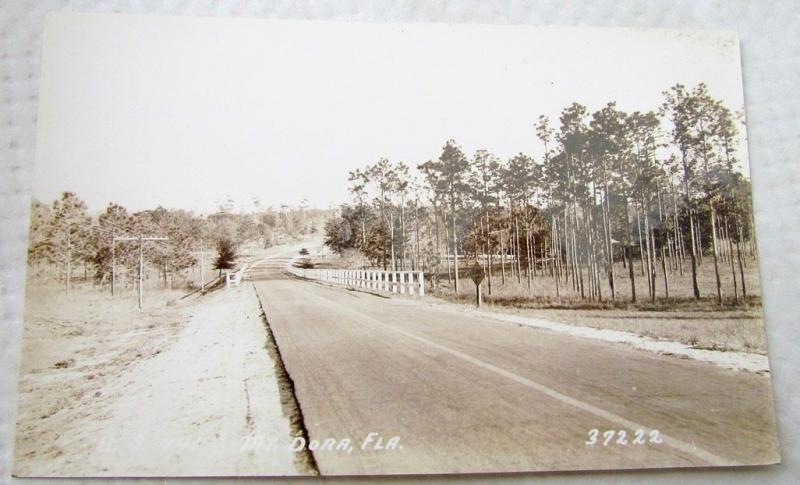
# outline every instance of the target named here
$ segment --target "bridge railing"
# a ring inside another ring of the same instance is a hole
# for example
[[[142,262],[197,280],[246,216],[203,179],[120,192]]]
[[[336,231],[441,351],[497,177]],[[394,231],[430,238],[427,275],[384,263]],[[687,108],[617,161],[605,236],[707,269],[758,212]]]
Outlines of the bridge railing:
[[[240,269],[235,272],[227,272],[225,276],[226,288],[230,288],[232,286],[239,286],[244,275],[248,268],[248,264],[244,264]]]
[[[287,268],[289,272],[299,277],[352,287],[361,288],[398,294],[403,294],[421,296],[425,296],[425,280],[423,271],[388,271],[310,268],[311,269],[292,267]]]

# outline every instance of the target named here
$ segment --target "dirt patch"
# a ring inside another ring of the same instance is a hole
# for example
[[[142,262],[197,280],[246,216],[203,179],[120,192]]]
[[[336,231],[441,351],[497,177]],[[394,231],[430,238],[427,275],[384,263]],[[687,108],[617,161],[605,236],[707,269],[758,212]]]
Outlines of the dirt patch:
[[[128,370],[138,363],[153,357],[172,345],[188,319],[181,306],[166,308],[166,302],[178,293],[149,294],[146,308],[141,311],[136,308],[135,295],[119,295],[113,299],[108,293],[76,289],[67,296],[60,287],[39,287],[31,285],[27,290],[26,309],[23,333],[15,454],[17,461],[36,463],[49,462],[56,463],[77,452],[64,435],[67,430],[88,417],[101,421],[107,418],[111,397],[106,391],[109,384],[122,378]],[[43,472],[37,469],[21,467],[14,472]]]

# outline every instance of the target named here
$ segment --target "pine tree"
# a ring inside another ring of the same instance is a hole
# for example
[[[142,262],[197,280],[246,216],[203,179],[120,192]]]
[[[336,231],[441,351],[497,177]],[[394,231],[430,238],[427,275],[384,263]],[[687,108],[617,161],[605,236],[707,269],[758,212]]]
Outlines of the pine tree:
[[[63,266],[65,287],[66,293],[70,293],[73,268],[74,264],[79,261],[79,257],[86,246],[88,235],[88,226],[90,221],[85,203],[72,192],[64,192],[59,200],[53,203],[52,216],[48,238],[53,248],[53,252],[55,256]]]
[[[213,268],[218,270],[221,277],[222,271],[232,269],[235,267],[236,253],[235,245],[233,241],[226,237],[218,239],[217,246],[217,256],[214,262]]]

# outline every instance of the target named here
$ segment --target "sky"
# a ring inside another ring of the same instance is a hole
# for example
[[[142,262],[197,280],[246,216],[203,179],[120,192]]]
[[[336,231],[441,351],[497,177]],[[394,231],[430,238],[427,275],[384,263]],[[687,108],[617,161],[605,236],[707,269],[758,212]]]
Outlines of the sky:
[[[80,14],[51,14],[46,22],[33,191],[33,197],[49,203],[66,190],[76,192],[94,212],[114,201],[134,211],[160,206],[210,213],[229,196],[246,209],[256,197],[262,206],[297,205],[305,198],[312,207],[325,208],[347,201],[347,172],[385,158],[413,166],[438,157],[446,140],[455,139],[469,156],[477,149],[488,149],[504,160],[522,151],[540,160],[544,150],[535,135],[534,123],[544,113],[556,126],[559,112],[574,101],[593,111],[614,100],[625,111],[657,110],[663,100],[662,91],[679,82],[691,87],[705,81],[711,94],[735,111],[744,107],[738,38],[734,32],[511,26],[462,24],[392,24]],[[748,175],[744,141],[740,152]]]

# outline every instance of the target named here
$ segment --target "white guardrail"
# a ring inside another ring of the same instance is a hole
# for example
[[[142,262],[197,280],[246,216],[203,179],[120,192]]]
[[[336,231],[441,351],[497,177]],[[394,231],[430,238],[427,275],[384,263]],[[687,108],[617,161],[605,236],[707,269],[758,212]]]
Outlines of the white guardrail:
[[[241,282],[243,276],[245,272],[248,268],[248,264],[244,264],[238,271],[234,272],[230,272],[226,273],[225,278],[226,284],[226,288],[230,288],[232,286],[239,286]]]
[[[307,269],[290,266],[287,270],[294,275],[308,279],[323,281],[331,283],[392,293],[425,296],[424,272],[399,271],[357,270],[335,269]]]

